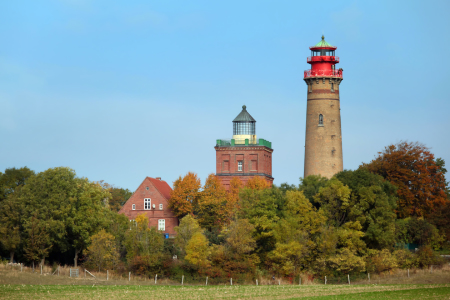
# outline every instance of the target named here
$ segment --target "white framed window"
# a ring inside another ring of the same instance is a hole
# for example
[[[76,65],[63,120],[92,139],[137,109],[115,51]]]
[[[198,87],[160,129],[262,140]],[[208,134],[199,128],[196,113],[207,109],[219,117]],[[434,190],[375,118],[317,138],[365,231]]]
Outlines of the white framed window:
[[[163,210],[163,204],[159,204],[159,210]]]
[[[158,222],[158,230],[163,231],[165,231],[165,219],[159,219]]]
[[[238,171],[242,171],[243,169],[243,161],[238,161]]]
[[[137,222],[133,219],[129,220],[130,222],[130,231],[134,225],[135,228],[136,226],[137,228]]]
[[[151,198],[145,198],[144,201],[144,209],[146,210],[150,210],[151,208]]]
[[[136,205],[134,204],[132,204],[132,210],[135,210],[136,209]]]

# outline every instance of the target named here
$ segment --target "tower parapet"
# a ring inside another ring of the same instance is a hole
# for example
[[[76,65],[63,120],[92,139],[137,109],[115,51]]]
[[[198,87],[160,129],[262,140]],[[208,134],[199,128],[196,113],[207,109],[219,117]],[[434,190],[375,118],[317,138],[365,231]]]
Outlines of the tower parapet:
[[[322,40],[314,46],[310,47],[311,52],[311,56],[307,58],[307,63],[311,64],[311,69],[304,72],[304,80],[308,86],[307,93],[307,109],[306,124],[305,147],[305,158],[304,177],[311,175],[321,175],[330,179],[335,174],[343,170],[342,139],[341,128],[340,105],[339,87],[343,77],[343,69],[336,69],[336,64],[339,63],[339,57],[335,56],[335,51],[337,47],[328,44],[322,35]]]

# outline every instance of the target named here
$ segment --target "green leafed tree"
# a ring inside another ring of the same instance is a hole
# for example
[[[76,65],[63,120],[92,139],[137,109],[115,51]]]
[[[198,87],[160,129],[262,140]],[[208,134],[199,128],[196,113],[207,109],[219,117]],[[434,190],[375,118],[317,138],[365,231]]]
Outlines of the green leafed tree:
[[[50,250],[52,247],[51,238],[48,232],[48,223],[38,218],[38,213],[34,213],[26,222],[25,225],[26,235],[25,239],[24,254],[25,258],[26,258],[33,263],[33,267],[35,262],[40,260],[40,264],[44,266],[45,259],[48,255]]]
[[[4,201],[0,202],[0,242],[5,250],[9,251],[10,257],[10,261],[13,262],[15,252],[19,249],[23,234],[23,226],[22,222],[23,216],[23,206],[18,196],[19,192],[16,188],[15,193],[9,195]]]
[[[6,199],[9,194],[13,194],[17,188],[24,185],[28,178],[32,177],[35,173],[27,167],[21,168],[12,168],[6,169],[4,173],[0,173],[0,202]]]
[[[106,228],[109,220],[107,219],[108,213],[105,203],[108,203],[111,196],[108,190],[105,190],[97,183],[90,182],[86,179],[75,178],[77,185],[77,195],[71,199],[71,210],[66,221],[67,235],[75,251],[74,264],[76,268],[78,261],[78,255],[89,245],[91,236],[103,228]]]
[[[358,221],[362,226],[362,231],[365,232],[364,240],[369,248],[377,249],[392,248],[395,242],[395,224],[396,216],[395,211],[397,198],[396,193],[396,187],[378,175],[370,173],[365,169],[361,168],[354,171],[344,171],[336,174],[336,178],[351,189],[350,202],[350,208],[345,221]]]
[[[348,216],[352,207],[350,200],[350,196],[351,190],[336,178],[332,178],[332,179],[328,181],[324,187],[319,188],[319,192],[314,196],[314,200],[320,207],[323,211],[327,218],[330,225],[337,227],[341,226],[348,220]]]

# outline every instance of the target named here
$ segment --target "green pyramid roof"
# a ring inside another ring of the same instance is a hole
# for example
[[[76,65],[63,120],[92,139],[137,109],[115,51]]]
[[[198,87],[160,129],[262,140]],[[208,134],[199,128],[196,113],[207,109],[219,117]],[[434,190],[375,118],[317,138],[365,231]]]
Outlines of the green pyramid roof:
[[[324,36],[322,34],[322,40],[313,47],[335,47],[331,45],[324,40]]]

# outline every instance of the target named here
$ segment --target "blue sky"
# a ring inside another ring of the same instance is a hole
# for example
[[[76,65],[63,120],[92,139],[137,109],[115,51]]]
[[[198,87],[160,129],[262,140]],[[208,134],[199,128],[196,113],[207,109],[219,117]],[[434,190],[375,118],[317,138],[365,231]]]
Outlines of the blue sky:
[[[363,162],[368,162],[387,145],[405,140],[422,142],[450,165],[450,103],[449,99],[450,65],[450,1],[444,1],[229,1],[122,1],[78,0],[26,1],[15,0],[0,2],[0,169],[27,166],[37,172],[59,166],[72,167],[79,176],[135,190],[145,176],[160,177],[172,184],[177,177],[191,171],[196,172],[204,182],[207,175],[215,172],[215,139],[232,137],[232,121],[244,104],[255,119],[258,136],[273,142],[273,173],[276,185],[285,182],[297,185],[303,172],[307,84],[303,82],[303,71],[309,68],[305,58],[310,55],[309,46],[316,44],[324,33],[327,41],[336,46],[345,78],[340,87],[344,169],[355,169]]]

